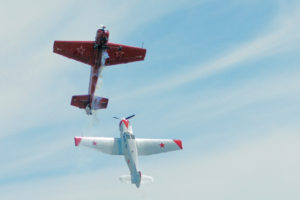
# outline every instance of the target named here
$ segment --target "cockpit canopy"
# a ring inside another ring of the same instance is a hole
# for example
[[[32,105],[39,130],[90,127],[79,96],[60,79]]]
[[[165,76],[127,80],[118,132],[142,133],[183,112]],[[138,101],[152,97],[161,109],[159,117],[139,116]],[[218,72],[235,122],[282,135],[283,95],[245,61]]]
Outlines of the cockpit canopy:
[[[126,137],[126,139],[135,139],[135,136],[132,134],[128,133],[124,133],[124,137]]]

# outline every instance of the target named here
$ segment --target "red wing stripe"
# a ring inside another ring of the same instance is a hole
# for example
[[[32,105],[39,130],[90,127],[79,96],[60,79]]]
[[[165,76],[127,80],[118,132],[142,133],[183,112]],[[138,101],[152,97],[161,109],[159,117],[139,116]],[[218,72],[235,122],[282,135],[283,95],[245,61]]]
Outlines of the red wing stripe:
[[[181,140],[174,140],[176,139],[172,140],[177,144],[180,149],[183,149],[182,142]]]

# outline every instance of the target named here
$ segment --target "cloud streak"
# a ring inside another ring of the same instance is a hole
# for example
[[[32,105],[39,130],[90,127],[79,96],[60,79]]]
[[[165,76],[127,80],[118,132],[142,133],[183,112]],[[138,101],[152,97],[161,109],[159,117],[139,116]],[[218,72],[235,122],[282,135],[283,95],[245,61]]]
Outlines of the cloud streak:
[[[245,62],[261,59],[273,55],[298,48],[296,44],[300,39],[300,15],[298,14],[300,9],[296,9],[292,12],[283,14],[278,17],[269,28],[269,30],[251,41],[247,42],[236,47],[232,50],[227,52],[213,60],[205,63],[201,63],[190,67],[185,67],[185,70],[171,76],[162,80],[157,80],[154,84],[145,86],[132,92],[120,96],[119,99],[134,98],[145,95],[152,95],[176,88],[183,85],[190,83],[196,80],[201,79],[221,73],[227,70],[233,70],[231,69],[242,67]]]
[[[68,22],[66,25],[69,31],[60,28],[55,32],[50,27],[55,27],[56,23],[62,23],[62,15],[68,17],[68,11],[70,7],[70,3],[56,1],[51,4],[47,3],[41,6],[41,1],[31,8],[28,3],[23,5],[21,10],[15,10],[18,14],[11,16],[7,10],[13,10],[15,2],[7,3],[3,5],[1,15],[4,18],[10,18],[2,25],[9,28],[0,33],[3,43],[5,51],[0,53],[6,58],[0,61],[3,68],[0,77],[0,90],[3,96],[8,97],[1,100],[0,111],[6,115],[0,115],[0,120],[5,122],[1,128],[1,133],[0,137],[6,137],[12,134],[19,133],[31,127],[43,125],[74,117],[68,113],[69,109],[64,109],[69,103],[70,95],[66,97],[66,93],[75,89],[70,79],[62,77],[62,74],[69,74],[73,69],[67,64],[74,63],[52,53],[52,38],[54,33],[60,37],[71,40],[77,37],[86,36],[87,32],[95,37],[89,30],[93,30],[97,28],[100,18],[111,26],[114,38],[119,38],[137,29],[141,23],[149,22],[172,12],[198,4],[196,0],[188,5],[182,1],[178,1],[170,6],[167,10],[162,6],[158,6],[168,4],[168,1],[162,1],[158,3],[149,2],[142,5],[139,1],[131,1],[119,4],[103,2],[101,6],[101,13],[94,16],[99,10],[95,7],[91,8],[96,12],[86,11],[86,9],[92,9],[83,2],[79,2],[80,8],[75,6],[72,12],[76,12],[76,17]],[[158,7],[155,11],[155,13],[151,12],[144,13],[143,17],[138,18],[131,13],[141,12],[144,6],[151,8]],[[20,49],[15,46],[27,47],[25,53],[21,52]],[[48,33],[41,31],[44,28],[50,32],[49,38],[45,39]],[[19,55],[17,60],[15,57],[16,50]],[[56,113],[51,112],[54,108],[59,111]],[[39,41],[37,46],[37,38],[44,38]],[[87,68],[83,65],[82,73]],[[80,23],[81,27],[80,31],[77,30]],[[120,30],[114,30],[118,25]],[[10,26],[18,24],[20,22],[20,26]],[[85,30],[84,26],[91,26]],[[49,99],[49,90],[52,93]],[[59,14],[53,17],[53,13]],[[87,81],[89,76],[85,76]],[[64,89],[59,88],[64,85]],[[17,121],[18,126],[14,126]],[[88,21],[92,23],[85,23]]]
[[[103,163],[99,163],[100,170],[90,170],[88,164],[82,166],[88,170],[78,172],[70,167],[70,171],[62,175],[57,174],[46,177],[36,177],[31,180],[22,180],[22,176],[32,175],[40,170],[46,165],[45,170],[61,169],[62,165],[69,169],[70,163],[77,164],[72,160],[70,152],[66,153],[66,149],[70,149],[70,145],[63,145],[78,131],[77,116],[65,109],[69,103],[70,97],[65,92],[72,94],[74,87],[72,80],[65,80],[62,75],[70,73],[72,69],[64,62],[73,63],[52,54],[51,45],[46,42],[39,48],[33,50],[35,57],[21,58],[14,61],[18,65],[4,71],[0,75],[0,89],[5,99],[1,100],[0,111],[5,114],[1,115],[0,121],[4,122],[1,129],[1,143],[15,138],[11,134],[24,134],[25,130],[34,127],[62,123],[67,127],[74,126],[73,132],[57,132],[53,135],[48,133],[48,139],[56,138],[46,145],[32,146],[39,140],[33,141],[29,137],[26,144],[11,144],[17,154],[23,148],[23,153],[15,159],[11,159],[2,166],[0,176],[5,178],[10,177],[14,174],[20,175],[20,180],[0,187],[0,199],[17,199],[21,197],[25,199],[73,199],[94,198],[119,199],[120,195],[127,199],[181,199],[186,198],[221,199],[255,199],[261,197],[265,199],[282,199],[287,191],[291,198],[299,195],[295,186],[299,185],[299,161],[294,159],[299,151],[299,143],[298,128],[272,132],[265,137],[257,138],[252,141],[238,141],[223,148],[216,148],[214,152],[205,152],[200,157],[198,146],[201,138],[193,136],[183,142],[186,149],[178,154],[159,156],[141,162],[143,171],[147,174],[154,176],[156,184],[144,186],[138,191],[133,187],[119,183],[117,177],[124,173],[129,173],[127,167],[103,167]],[[114,102],[123,102],[121,100],[154,95],[186,85],[195,81],[216,75],[223,72],[239,68],[249,61],[262,59],[282,53],[295,50],[299,41],[299,9],[279,16],[268,29],[249,42],[241,44],[210,61],[186,67],[186,69],[152,85],[147,84],[132,92],[115,97]],[[299,73],[295,73],[290,76],[269,78],[260,86],[255,84],[255,80],[247,82],[231,91],[221,91],[214,93],[217,97],[209,96],[201,102],[192,110],[187,106],[173,114],[173,120],[180,114],[192,112],[196,110],[211,109],[215,106],[223,108],[211,114],[211,118],[235,109],[260,101],[281,96],[291,95],[299,91]],[[182,9],[186,5],[183,0],[170,5],[170,9],[164,9],[170,3],[164,0],[162,4],[147,3],[148,8],[146,18],[137,18],[145,9],[138,10],[142,5],[137,0],[115,7],[113,2],[104,4],[105,8],[114,8],[114,18],[110,19],[110,24],[120,25],[120,32],[115,27],[115,38],[125,37],[121,31],[128,26],[128,34],[137,29],[144,23],[153,21],[163,16]],[[70,35],[73,30],[78,30],[78,24],[83,24],[91,29],[99,22],[99,15],[95,14],[99,9],[95,7],[91,12],[89,6],[79,12],[77,17],[66,25],[71,32],[63,31],[57,34],[63,38]],[[30,34],[29,29],[37,23],[35,20],[20,29]],[[72,36],[75,38],[89,33],[83,31],[78,31]],[[63,120],[67,119],[76,123],[66,125]],[[102,124],[101,131],[112,131]],[[110,16],[111,12],[103,12],[100,16]],[[38,35],[33,35],[27,39],[31,41]],[[46,16],[40,19],[46,19],[50,16],[48,11]],[[94,19],[90,23],[86,23],[87,19]],[[218,101],[220,96],[225,97],[222,101]],[[253,92],[250,97],[245,92]],[[182,196],[174,191],[181,191]],[[60,21],[57,17],[53,23]],[[258,87],[254,92],[252,86]],[[148,107],[147,112],[154,110]],[[67,11],[68,6],[61,9]],[[59,89],[59,85],[66,89]],[[127,26],[128,21],[133,22]],[[160,117],[166,113],[161,112]],[[155,103],[162,101],[158,99]],[[278,124],[275,128],[282,126]]]
[[[20,183],[5,186],[0,189],[1,198],[9,200],[12,199],[17,199],[20,194],[26,199],[66,199],[70,198],[74,199],[93,198],[96,196],[107,199],[119,199],[121,195],[123,199],[164,199],[168,198],[177,199],[187,198],[192,199],[198,198],[209,199],[254,199],[252,198],[272,199],[293,198],[300,195],[297,186],[300,180],[299,159],[295,159],[300,146],[299,129],[291,128],[268,133],[266,136],[253,140],[240,140],[233,146],[216,149],[208,155],[199,157],[197,153],[186,156],[183,150],[180,155],[169,155],[166,161],[157,156],[150,161],[152,162],[143,163],[143,172],[153,176],[155,180],[154,184],[150,185],[144,185],[138,190],[133,186],[127,185],[123,185],[118,181],[117,176],[127,169],[114,168],[74,174],[58,177],[54,177],[42,180],[28,182],[27,186]],[[186,146],[196,145],[194,140],[186,142]],[[171,167],[170,162],[177,167]],[[118,193],[116,193],[115,187],[118,187]],[[18,193],[12,192],[17,190]]]

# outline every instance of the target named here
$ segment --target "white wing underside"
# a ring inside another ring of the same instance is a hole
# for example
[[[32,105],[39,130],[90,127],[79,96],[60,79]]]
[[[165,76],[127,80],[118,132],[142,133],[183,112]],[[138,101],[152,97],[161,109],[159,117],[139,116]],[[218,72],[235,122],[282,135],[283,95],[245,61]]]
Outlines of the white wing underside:
[[[166,139],[145,139],[137,138],[136,141],[136,143],[138,155],[149,155],[161,153],[178,150],[182,149],[181,143],[182,142],[178,140]]]
[[[104,137],[81,137],[80,145],[82,145],[93,148],[107,154],[114,155],[123,155],[121,146],[121,142],[120,138]]]
[[[145,139],[137,138],[135,139],[138,155],[149,155],[168,152],[170,151],[181,150],[182,148],[182,144],[180,140],[164,139]],[[122,148],[122,143],[120,138],[104,137],[75,137],[75,144],[77,139],[78,140],[79,140],[76,146],[80,144],[81,145],[93,148],[107,154],[116,155],[123,155]]]

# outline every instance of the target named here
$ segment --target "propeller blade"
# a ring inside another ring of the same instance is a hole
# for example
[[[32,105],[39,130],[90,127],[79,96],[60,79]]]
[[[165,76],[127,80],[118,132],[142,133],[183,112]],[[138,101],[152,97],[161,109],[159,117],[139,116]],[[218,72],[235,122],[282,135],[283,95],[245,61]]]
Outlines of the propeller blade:
[[[115,119],[120,119],[117,117],[112,117]]]
[[[125,118],[128,119],[129,119],[135,116],[135,114],[132,115],[127,117]]]

